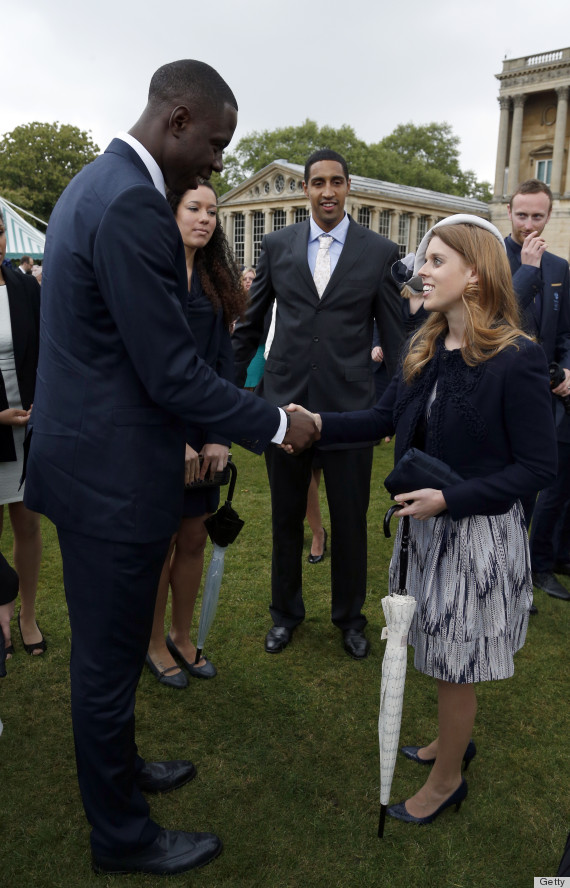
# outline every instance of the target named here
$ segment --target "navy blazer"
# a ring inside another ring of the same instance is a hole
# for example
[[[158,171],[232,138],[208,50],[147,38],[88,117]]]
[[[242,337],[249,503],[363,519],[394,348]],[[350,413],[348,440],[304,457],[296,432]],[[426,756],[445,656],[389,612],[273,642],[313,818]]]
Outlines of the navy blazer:
[[[472,368],[466,365],[459,350],[447,352],[440,341],[435,355],[422,374],[410,385],[405,384],[399,372],[379,402],[370,410],[339,414],[322,413],[322,441],[326,443],[363,441],[396,434],[395,462],[412,446],[419,443],[425,451],[443,460],[465,480],[442,490],[451,516],[456,520],[474,514],[500,514],[506,512],[518,498],[534,494],[556,478],[557,449],[544,351],[536,343],[521,337],[517,348],[509,346],[494,357]],[[437,379],[437,396],[432,406],[423,441],[416,438],[424,418],[428,399]]]
[[[548,362],[556,361],[563,367],[570,369],[570,286],[569,265],[565,260],[548,252],[543,253],[540,268],[521,264],[521,247],[509,236],[504,240],[512,274],[513,284],[524,320],[525,330],[538,339],[545,351]]]
[[[277,304],[275,333],[258,393],[270,403],[279,404],[293,401],[314,410],[360,409],[373,405],[375,391],[370,356],[375,318],[390,375],[396,370],[404,337],[399,290],[390,274],[391,265],[398,258],[395,244],[350,219],[345,244],[323,295],[319,298],[307,260],[310,221],[292,225],[264,237],[256,275],[250,291],[251,303],[243,322],[238,324],[232,337],[238,382],[244,384],[248,364],[263,338],[264,318],[275,299]]]
[[[505,240],[513,280],[513,284],[524,320],[525,329],[537,338],[544,349],[548,363],[555,361],[562,367],[570,370],[570,277],[568,261],[548,252],[543,253],[540,268],[521,264],[521,247],[509,235]],[[565,412],[561,399],[557,396],[553,396],[553,405],[558,439],[565,442],[570,442],[570,418]]]
[[[56,205],[48,226],[43,276],[39,365],[32,421],[33,431],[28,461],[25,500],[27,506],[48,516],[57,526],[99,538],[138,543],[167,538],[176,530],[181,516],[184,485],[185,424],[196,424],[223,434],[255,452],[263,451],[280,425],[277,409],[223,381],[199,357],[182,308],[187,296],[187,277],[183,245],[173,213],[136,153],[124,141],[115,139],[104,153],[74,177]]]
[[[9,304],[15,365],[22,407],[27,410],[33,404],[38,359],[39,339],[40,287],[36,279],[31,275],[24,275],[19,271],[2,266],[2,274],[6,284]],[[0,462],[16,461],[13,432],[11,426],[0,425]],[[9,406],[2,376],[0,371],[0,410],[4,410]]]

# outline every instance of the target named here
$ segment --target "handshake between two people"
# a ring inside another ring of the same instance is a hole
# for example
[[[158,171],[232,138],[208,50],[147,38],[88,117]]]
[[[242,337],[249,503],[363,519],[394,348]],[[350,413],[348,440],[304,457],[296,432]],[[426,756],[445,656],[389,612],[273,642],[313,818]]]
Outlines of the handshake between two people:
[[[298,454],[309,447],[320,438],[321,434],[322,423],[320,415],[312,413],[300,405],[291,403],[284,408],[289,417],[289,427],[282,443],[278,446],[290,454]]]

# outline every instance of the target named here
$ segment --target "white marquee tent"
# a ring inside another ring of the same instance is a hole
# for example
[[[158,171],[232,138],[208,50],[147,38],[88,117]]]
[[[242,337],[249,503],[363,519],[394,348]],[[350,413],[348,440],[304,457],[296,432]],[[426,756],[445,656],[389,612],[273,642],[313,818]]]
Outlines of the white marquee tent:
[[[0,197],[0,207],[5,221],[7,240],[6,259],[18,259],[23,255],[29,255],[35,259],[43,259],[45,244],[45,236],[42,232],[35,228],[17,213],[13,206]]]

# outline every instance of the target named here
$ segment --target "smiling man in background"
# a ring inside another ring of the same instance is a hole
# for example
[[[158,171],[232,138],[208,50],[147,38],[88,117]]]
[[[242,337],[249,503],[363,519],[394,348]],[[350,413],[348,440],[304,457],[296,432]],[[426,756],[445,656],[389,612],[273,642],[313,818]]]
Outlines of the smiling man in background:
[[[305,165],[304,190],[311,206],[311,219],[264,236],[256,277],[250,291],[252,305],[232,336],[238,384],[244,382],[248,365],[264,335],[263,321],[272,303],[276,303],[274,335],[257,393],[271,404],[295,402],[311,410],[355,410],[368,408],[376,401],[370,355],[375,318],[389,374],[394,373],[403,339],[399,292],[389,270],[398,257],[397,245],[354,222],[344,211],[351,184],[345,159],[336,152],[326,149],[313,153]],[[362,611],[366,593],[367,561],[367,522],[373,443],[319,449],[331,519],[331,554],[332,622],[342,631],[345,650],[355,659],[365,658],[370,647],[363,631],[367,621]],[[269,447],[265,454],[271,492],[273,541],[271,614],[274,624],[264,640],[267,653],[280,653],[290,641],[294,629],[305,617],[302,589],[303,526],[313,458],[312,449],[293,459],[277,447]]]

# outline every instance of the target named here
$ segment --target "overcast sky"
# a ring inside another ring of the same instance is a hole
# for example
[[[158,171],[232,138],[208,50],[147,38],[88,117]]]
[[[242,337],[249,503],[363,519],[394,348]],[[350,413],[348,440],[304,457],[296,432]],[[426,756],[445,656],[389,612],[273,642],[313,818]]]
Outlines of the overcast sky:
[[[2,93],[0,134],[31,121],[70,123],[90,132],[102,150],[118,130],[130,128],[144,108],[150,76],[163,63],[181,58],[196,58],[212,64],[230,84],[239,102],[239,122],[232,146],[247,132],[303,123],[307,117],[332,126],[351,125],[362,140],[375,143],[401,123],[449,122],[461,140],[461,166],[493,183],[499,114],[497,79],[503,60],[570,46],[570,4],[565,0],[503,2],[490,0],[467,3],[461,0],[403,0],[387,3],[382,0],[327,0],[326,4],[300,0],[276,3],[271,0],[163,0],[154,4],[140,0],[21,0],[2,12]]]

